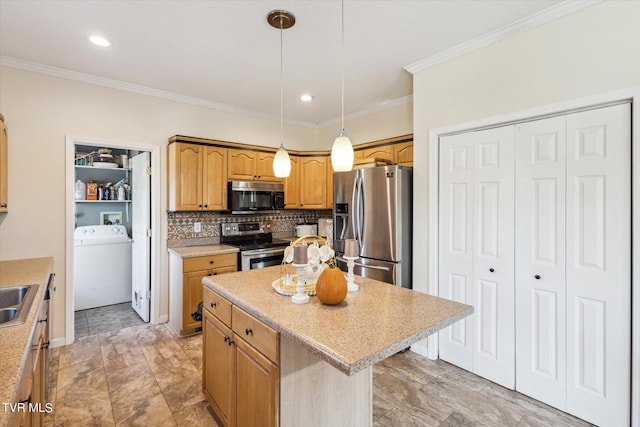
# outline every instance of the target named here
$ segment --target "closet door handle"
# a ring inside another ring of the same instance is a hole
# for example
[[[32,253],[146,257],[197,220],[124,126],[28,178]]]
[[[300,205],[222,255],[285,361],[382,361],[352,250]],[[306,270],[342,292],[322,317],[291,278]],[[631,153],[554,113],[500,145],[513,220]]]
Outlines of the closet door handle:
[[[541,276],[540,275],[536,275],[533,277],[537,280],[540,280],[541,278]]]
[[[495,271],[495,269],[494,268],[490,268],[489,271],[489,272],[494,273]]]

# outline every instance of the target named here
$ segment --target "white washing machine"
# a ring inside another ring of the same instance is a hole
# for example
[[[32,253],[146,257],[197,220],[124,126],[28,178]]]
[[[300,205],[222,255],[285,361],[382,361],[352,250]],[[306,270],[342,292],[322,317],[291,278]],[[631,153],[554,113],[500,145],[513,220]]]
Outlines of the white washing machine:
[[[131,301],[132,275],[132,241],[123,225],[94,225],[77,227],[74,234],[75,239],[74,254],[74,277],[75,311]]]

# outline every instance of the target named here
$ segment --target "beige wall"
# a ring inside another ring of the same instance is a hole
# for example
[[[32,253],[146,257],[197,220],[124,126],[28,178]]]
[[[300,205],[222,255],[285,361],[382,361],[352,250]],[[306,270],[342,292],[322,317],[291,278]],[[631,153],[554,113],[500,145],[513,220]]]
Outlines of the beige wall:
[[[428,134],[430,129],[491,117],[516,111],[640,85],[640,1],[606,1],[566,17],[418,73],[414,77],[414,188],[421,189],[414,193],[414,241],[428,242]],[[426,291],[428,283],[428,245],[414,244],[414,257],[421,262],[414,262],[414,288]]]
[[[57,291],[53,298],[52,340],[63,338],[65,329],[65,214],[65,147],[67,135],[80,136],[96,140],[141,144],[164,147],[171,136],[177,134],[276,147],[279,143],[280,127],[278,122],[223,112],[132,93],[5,67],[0,67],[0,112],[4,115],[9,134],[9,181],[10,213],[0,215],[0,259],[12,259],[51,256],[55,257]],[[378,113],[374,119],[358,118],[354,127],[360,137],[375,140],[411,132],[411,109],[399,112],[393,110],[388,114]],[[285,125],[285,144],[288,148],[303,150],[329,150],[335,136],[323,139],[323,130]],[[404,115],[402,132],[394,134],[397,114]],[[161,195],[166,194],[166,179],[162,177]],[[161,265],[163,283],[166,283],[166,265]],[[164,213],[162,229],[166,230],[166,217]],[[163,300],[160,307],[167,307],[167,301]]]

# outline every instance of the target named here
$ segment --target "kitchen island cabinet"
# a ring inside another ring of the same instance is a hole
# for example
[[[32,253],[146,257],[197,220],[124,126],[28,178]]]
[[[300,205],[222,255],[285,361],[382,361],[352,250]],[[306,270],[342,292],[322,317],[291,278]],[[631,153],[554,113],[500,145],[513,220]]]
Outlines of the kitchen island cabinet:
[[[270,390],[265,380],[255,390],[263,390],[248,396],[240,396],[236,391],[228,401],[228,417],[225,425],[238,426],[235,414],[255,405],[268,403],[274,405],[274,412],[265,412],[276,419],[257,420],[258,425],[305,426],[345,425],[356,426],[370,426],[372,421],[372,365],[408,347],[413,343],[471,314],[473,307],[394,286],[371,279],[359,278],[360,291],[349,294],[344,302],[336,306],[328,306],[320,303],[316,297],[311,297],[310,304],[294,305],[289,298],[275,293],[271,285],[281,274],[281,266],[204,278],[203,283],[215,300],[215,311],[220,307],[218,319],[229,316],[226,333],[233,333],[232,341],[241,340],[260,356],[276,364],[277,379],[272,377]],[[245,317],[276,333],[270,342],[278,344],[277,350],[269,356],[264,346],[247,341],[247,337],[254,337],[255,328],[235,325],[235,313],[245,313]],[[214,408],[207,384],[207,367],[215,364],[212,354],[226,345],[224,340],[204,347],[203,361],[204,367],[203,391]],[[218,373],[225,379],[229,373],[233,385],[238,385],[238,361],[237,356],[229,368],[232,372]],[[285,266],[289,273],[294,273],[292,266]]]

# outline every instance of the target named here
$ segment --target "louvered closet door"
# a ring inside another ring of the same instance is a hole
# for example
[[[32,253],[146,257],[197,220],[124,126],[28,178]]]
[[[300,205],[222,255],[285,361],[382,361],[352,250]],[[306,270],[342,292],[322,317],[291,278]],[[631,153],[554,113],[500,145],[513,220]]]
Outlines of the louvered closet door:
[[[440,355],[442,359],[510,388],[514,387],[515,369],[514,365],[513,216],[513,126],[441,138],[440,148],[439,277],[440,296],[473,305],[476,309],[473,315],[449,327],[439,334]]]
[[[456,135],[440,138],[439,222],[439,296],[463,303],[472,304],[473,268],[473,170],[474,166],[473,149],[473,133]],[[473,316],[469,316],[439,332],[439,356],[444,360],[468,370],[473,370]]]
[[[515,230],[516,250],[515,263],[516,283],[516,390],[563,410],[566,400],[565,291],[565,116],[547,119],[516,125],[516,226]]]
[[[598,425],[615,426],[629,426],[630,397],[631,275],[631,194],[630,103],[567,116],[567,366],[567,411]]]

